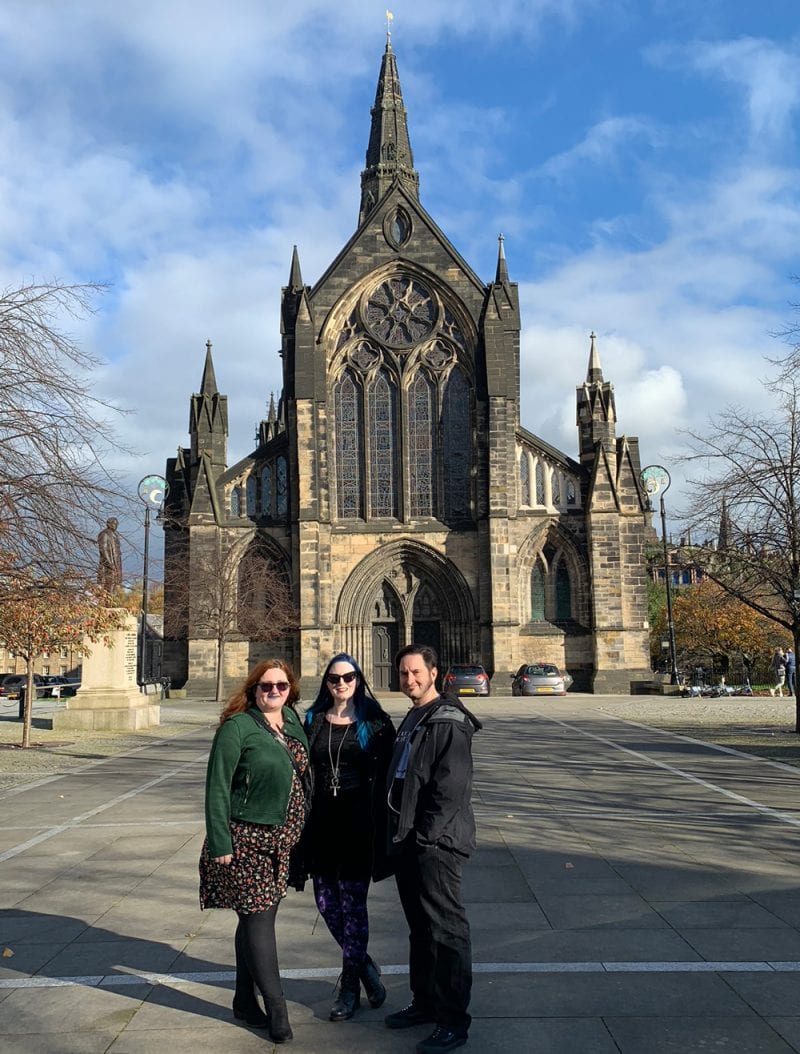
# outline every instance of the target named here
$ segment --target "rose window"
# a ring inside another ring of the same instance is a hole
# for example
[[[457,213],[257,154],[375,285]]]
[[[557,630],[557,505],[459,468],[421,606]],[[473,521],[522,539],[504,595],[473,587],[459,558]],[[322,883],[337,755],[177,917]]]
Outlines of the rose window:
[[[437,309],[433,296],[423,285],[410,278],[392,278],[382,283],[368,296],[366,304],[366,324],[381,341],[396,347],[410,346],[416,344],[430,335],[436,325]]]

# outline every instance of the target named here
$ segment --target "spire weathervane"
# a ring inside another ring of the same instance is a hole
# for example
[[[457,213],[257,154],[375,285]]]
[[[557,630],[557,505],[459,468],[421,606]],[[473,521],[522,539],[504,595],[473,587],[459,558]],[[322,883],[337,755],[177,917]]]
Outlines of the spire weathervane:
[[[390,40],[391,36],[391,24],[394,18],[392,11],[386,8],[385,14],[387,23],[387,40],[391,41]]]

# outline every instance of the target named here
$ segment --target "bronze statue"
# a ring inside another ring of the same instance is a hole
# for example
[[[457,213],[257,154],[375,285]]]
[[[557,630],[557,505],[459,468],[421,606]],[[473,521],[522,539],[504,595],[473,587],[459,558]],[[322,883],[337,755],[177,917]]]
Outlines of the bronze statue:
[[[118,520],[112,517],[107,520],[106,526],[99,534],[97,540],[99,551],[98,583],[106,592],[110,593],[122,585],[122,574],[121,551],[119,539],[117,532]]]

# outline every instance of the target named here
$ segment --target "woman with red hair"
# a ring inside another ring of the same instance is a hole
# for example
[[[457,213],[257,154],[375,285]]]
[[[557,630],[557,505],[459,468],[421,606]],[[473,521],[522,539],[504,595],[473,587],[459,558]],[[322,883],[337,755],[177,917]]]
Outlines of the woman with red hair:
[[[236,910],[239,919],[235,935],[236,983],[233,1005],[234,1016],[254,1027],[268,1028],[271,1039],[278,1044],[291,1040],[292,1034],[280,980],[275,933],[277,906],[287,890],[290,851],[299,841],[305,819],[305,793],[302,780],[308,765],[308,743],[295,707],[300,692],[293,671],[282,659],[270,659],[258,664],[224,707],[208,760],[205,806],[207,835],[200,858],[200,907]],[[259,1007],[257,992],[263,997],[266,1013]]]

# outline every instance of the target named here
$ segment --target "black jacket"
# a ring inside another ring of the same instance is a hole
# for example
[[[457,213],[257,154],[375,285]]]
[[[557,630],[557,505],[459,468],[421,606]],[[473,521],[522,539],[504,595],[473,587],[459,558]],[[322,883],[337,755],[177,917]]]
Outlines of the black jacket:
[[[389,772],[387,778],[387,796],[395,807],[390,807],[390,826],[391,848],[397,851],[410,835],[419,845],[437,845],[467,856],[475,847],[475,821],[471,802],[473,770],[471,748],[473,734],[483,726],[455,696],[441,696],[425,707],[426,711],[414,730],[399,805],[393,798],[394,770]]]

